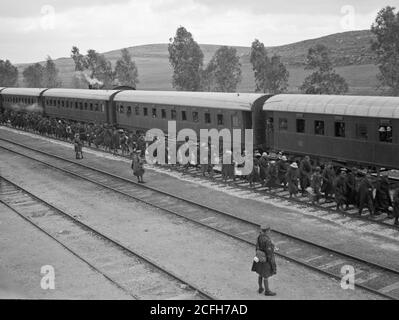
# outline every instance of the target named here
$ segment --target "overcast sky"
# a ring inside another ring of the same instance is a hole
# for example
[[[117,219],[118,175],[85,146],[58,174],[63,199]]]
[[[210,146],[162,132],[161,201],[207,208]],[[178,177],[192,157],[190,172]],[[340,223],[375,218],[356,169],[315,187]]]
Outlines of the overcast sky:
[[[256,37],[267,46],[280,45],[339,32],[354,30],[369,29],[378,11],[387,5],[399,7],[399,0],[395,0],[388,2],[379,0],[221,0],[64,0],[0,0],[0,59],[9,59],[14,63],[42,61],[49,54],[53,59],[68,56],[73,45],[78,46],[82,52],[92,48],[100,52],[143,44],[158,43],[167,43],[169,38],[174,36],[177,27],[181,25],[187,28],[198,43],[249,46]]]

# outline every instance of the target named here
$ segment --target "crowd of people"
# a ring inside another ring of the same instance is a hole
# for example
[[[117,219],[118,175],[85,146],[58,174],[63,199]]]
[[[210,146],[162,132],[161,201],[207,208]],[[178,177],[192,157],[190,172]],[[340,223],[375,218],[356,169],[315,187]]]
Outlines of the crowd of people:
[[[111,151],[115,154],[129,155],[132,151],[141,150],[141,155],[144,156],[144,152],[146,147],[145,136],[143,132],[138,130],[133,132],[126,130],[119,129],[105,123],[84,123],[62,119],[49,118],[37,113],[26,113],[7,110],[3,113],[0,113],[0,124],[12,126],[12,127],[55,138],[71,142],[77,144],[100,147],[107,151]]]
[[[252,172],[245,176],[239,175],[240,167],[234,163],[231,150],[225,153],[232,158],[225,165],[223,161],[223,153],[211,154],[209,147],[207,159],[200,164],[190,163],[184,164],[184,173],[191,164],[199,168],[203,176],[207,175],[212,178],[217,170],[221,171],[223,181],[242,179],[246,179],[251,187],[258,183],[270,190],[278,187],[288,191],[290,197],[298,197],[298,194],[308,197],[313,204],[318,203],[323,197],[327,203],[335,201],[337,210],[347,210],[352,206],[357,208],[360,216],[365,208],[369,209],[370,215],[386,214],[389,218],[394,218],[394,224],[398,226],[399,210],[399,187],[391,193],[388,176],[382,172],[378,177],[372,177],[370,173],[354,168],[335,168],[331,162],[318,166],[313,165],[309,155],[300,160],[289,159],[283,153],[269,154],[260,150],[255,150],[253,160]],[[0,124],[6,125],[40,134],[65,140],[75,144],[76,159],[83,158],[82,148],[84,144],[100,147],[115,154],[130,155],[132,159],[132,169],[139,182],[143,182],[144,167],[142,159],[145,155],[146,145],[144,132],[137,131],[132,132],[104,124],[90,123],[82,123],[60,119],[51,119],[39,114],[8,111],[0,114]]]

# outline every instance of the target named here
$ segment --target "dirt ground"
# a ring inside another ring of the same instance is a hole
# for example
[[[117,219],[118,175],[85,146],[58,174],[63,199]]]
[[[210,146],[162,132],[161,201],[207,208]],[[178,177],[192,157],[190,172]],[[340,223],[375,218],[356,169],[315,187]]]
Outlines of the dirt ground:
[[[229,186],[220,186],[208,181],[187,176],[183,176],[179,173],[147,167],[144,178],[149,185],[184,197],[260,224],[270,224],[272,228],[325,246],[346,253],[398,270],[399,252],[399,229],[389,229],[383,226],[367,223],[358,219],[318,210],[314,211],[310,208],[299,207],[292,203],[254,194],[250,191],[238,190]],[[73,146],[68,143],[51,140],[47,138],[13,130],[8,128],[0,127],[0,133],[6,137],[23,143],[32,144],[38,148],[70,159],[74,159]],[[94,150],[86,149],[84,163],[127,178],[133,179],[129,160]]]
[[[102,232],[150,258],[199,287],[222,299],[271,299],[257,293],[257,277],[250,269],[254,251],[253,247],[213,231],[204,228],[177,217],[155,209],[78,179],[74,178],[22,157],[4,151],[0,155],[1,175],[22,186],[42,198],[69,213],[76,215],[85,222]],[[278,294],[274,299],[374,299],[378,297],[359,289],[353,290],[342,290],[339,282],[282,259],[277,259],[278,274],[271,279],[271,286]],[[46,250],[30,241],[14,241],[9,242],[6,248],[8,264],[4,264],[6,272],[12,273],[17,283],[24,283],[27,276],[32,276],[35,283],[32,273],[32,263],[18,262],[18,256],[32,256],[32,246],[39,251],[38,256],[46,254]],[[111,296],[106,288],[97,288],[99,280],[77,281],[72,276],[69,280],[65,278],[65,290],[70,290],[73,298],[83,298],[86,291],[93,292],[93,297],[100,298],[104,295]],[[19,234],[32,233],[11,222],[15,229],[9,232]],[[43,294],[32,289],[28,297],[40,298]],[[2,214],[8,216],[9,212],[1,210]],[[24,270],[19,275],[18,267]],[[10,229],[7,222],[5,229]],[[50,246],[52,241],[47,240]]]
[[[93,270],[86,264],[53,240],[20,217],[6,206],[0,203],[0,299],[120,299],[132,299],[132,297],[126,294],[100,274]],[[54,288],[43,289],[41,285],[43,277],[47,274],[49,269],[42,269],[43,266],[52,266],[54,270]]]

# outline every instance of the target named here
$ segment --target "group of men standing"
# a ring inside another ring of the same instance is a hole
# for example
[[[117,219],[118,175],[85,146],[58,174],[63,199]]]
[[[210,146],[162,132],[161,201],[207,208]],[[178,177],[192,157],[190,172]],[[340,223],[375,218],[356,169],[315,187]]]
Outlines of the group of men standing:
[[[281,154],[278,155],[278,160],[270,159],[266,153],[255,153],[252,177],[250,177],[250,184],[257,180],[270,189],[274,187],[282,187],[288,190],[290,197],[296,197],[300,191],[303,196],[309,196],[313,204],[318,203],[320,199],[324,197],[327,203],[335,200],[337,210],[347,210],[351,204],[358,209],[358,214],[361,215],[364,208],[368,208],[371,215],[387,214],[389,218],[395,218],[394,224],[398,226],[399,208],[399,188],[395,189],[391,198],[388,176],[385,174],[381,174],[373,181],[370,174],[353,168],[349,169],[345,168],[340,168],[337,172],[332,163],[327,163],[323,169],[319,166],[313,167],[309,156],[305,156],[302,160],[289,163],[287,157]]]

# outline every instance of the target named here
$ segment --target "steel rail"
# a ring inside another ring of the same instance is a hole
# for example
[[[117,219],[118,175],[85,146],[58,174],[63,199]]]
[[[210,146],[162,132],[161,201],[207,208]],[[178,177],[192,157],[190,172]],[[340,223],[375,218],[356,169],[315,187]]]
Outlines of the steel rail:
[[[194,292],[198,292],[201,297],[208,300],[213,300],[217,299],[210,294],[192,284],[188,281],[183,279],[179,276],[159,264],[151,259],[121,243],[121,242],[106,235],[96,229],[81,221],[64,211],[37,196],[31,192],[0,175],[0,181],[2,180],[11,185],[16,189],[25,193],[31,198],[44,205],[54,212],[59,214],[73,222],[73,223],[103,239],[117,247],[118,249],[128,253],[149,265],[160,273],[163,273],[190,288]],[[16,209],[0,198],[0,202],[5,205],[24,219],[40,230],[58,243],[70,252],[90,266],[92,268],[101,274],[115,285],[136,299],[141,299],[137,295],[133,295],[130,293],[114,279],[97,268],[91,263],[68,247],[59,240]]]
[[[55,155],[10,141],[9,144],[15,144],[32,151],[46,156],[52,158],[76,165],[85,169],[103,174],[110,177],[115,178],[126,183],[132,184],[139,188],[146,189],[174,198],[179,201],[183,201],[193,206],[199,207],[203,209],[211,211],[229,218],[253,226],[251,227],[259,228],[258,224],[243,219],[217,209],[194,202],[147,185],[139,184],[131,180],[95,168],[89,167],[81,163],[74,161],[65,159]],[[144,200],[105,184],[82,176],[68,170],[60,168],[41,160],[29,156],[7,148],[3,146],[0,146],[2,148],[44,164],[50,167],[85,180],[126,196],[186,219],[190,221],[211,229],[222,233],[228,236],[247,243],[253,245],[254,242],[239,236],[234,235],[226,231],[214,226],[210,226],[206,224],[189,218],[173,210],[166,209],[166,208]],[[347,258],[378,269],[398,275],[398,270],[392,269],[385,266],[368,261],[354,255],[341,252],[315,243],[277,230],[273,230],[274,233],[326,251],[339,256]],[[316,267],[302,261],[291,256],[277,252],[278,255],[288,260],[298,263],[311,269],[328,275],[337,279],[342,279],[339,275]],[[373,289],[364,284],[355,284],[358,286],[387,298],[396,299],[399,297],[384,294]]]

